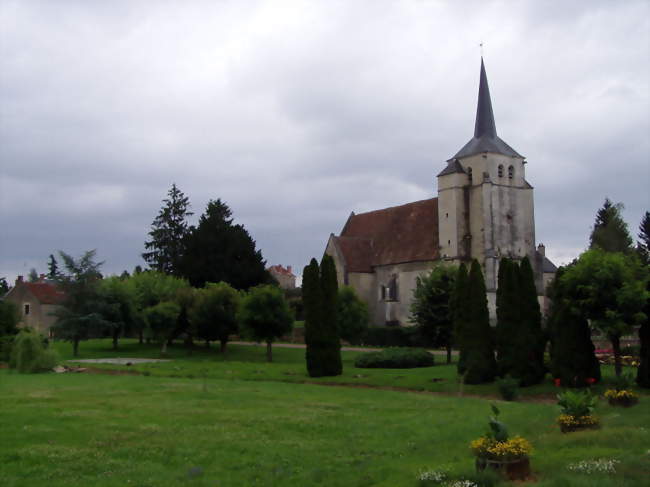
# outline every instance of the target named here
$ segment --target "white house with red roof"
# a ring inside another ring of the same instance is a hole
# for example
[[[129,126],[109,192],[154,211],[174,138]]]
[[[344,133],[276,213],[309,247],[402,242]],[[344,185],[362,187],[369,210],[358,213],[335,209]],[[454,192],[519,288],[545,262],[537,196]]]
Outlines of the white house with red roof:
[[[18,276],[13,287],[8,292],[2,300],[15,303],[19,309],[20,313],[20,319],[19,326],[32,328],[45,335],[49,335],[51,326],[55,323],[56,319],[53,313],[60,309],[66,295],[51,281],[45,279],[45,275],[42,274],[37,282],[28,282],[24,281],[23,276]]]
[[[296,285],[296,276],[292,272],[292,266],[287,266],[286,268],[281,265],[274,265],[267,269],[271,274],[278,282],[282,289],[295,289]]]

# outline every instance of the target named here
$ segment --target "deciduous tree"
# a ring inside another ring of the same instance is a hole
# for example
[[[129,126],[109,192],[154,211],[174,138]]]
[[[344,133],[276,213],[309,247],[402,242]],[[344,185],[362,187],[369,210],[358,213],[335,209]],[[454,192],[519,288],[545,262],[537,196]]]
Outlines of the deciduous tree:
[[[225,282],[219,283],[208,283],[205,288],[197,290],[197,296],[193,305],[190,309],[190,321],[195,328],[198,337],[205,340],[208,345],[210,341],[219,340],[221,345],[221,352],[225,354],[229,335],[237,333],[238,329],[237,315],[240,303],[240,293]]]
[[[338,291],[337,317],[338,329],[340,337],[353,345],[360,345],[365,334],[368,328],[369,317],[367,304],[359,298],[353,288],[349,286],[342,286]]]

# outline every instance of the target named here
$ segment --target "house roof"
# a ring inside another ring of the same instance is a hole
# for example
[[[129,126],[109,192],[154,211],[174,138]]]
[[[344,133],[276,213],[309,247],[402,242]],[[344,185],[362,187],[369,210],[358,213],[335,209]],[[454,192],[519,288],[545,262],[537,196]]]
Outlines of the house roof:
[[[61,291],[53,284],[45,282],[38,282],[34,283],[26,282],[22,284],[43,304],[62,304],[65,299],[65,293]]]
[[[454,158],[448,162],[448,165],[437,175],[438,177],[450,174],[459,173],[466,173],[462,166],[458,160],[458,159]]]
[[[523,157],[505,142],[497,136],[496,126],[491,101],[487,77],[483,60],[481,59],[479,90],[476,115],[474,136],[452,159],[457,158],[461,158],[485,152],[489,152],[516,157]]]
[[[292,272],[290,267],[286,268],[281,265],[274,265],[268,268],[268,272],[274,273],[279,275],[283,275],[291,277],[295,277],[295,276]]]
[[[343,255],[348,272],[372,272],[372,267],[386,265],[410,262],[435,260],[439,258],[438,229],[438,198],[434,198],[360,214],[351,214],[339,237],[333,237],[335,243]]]

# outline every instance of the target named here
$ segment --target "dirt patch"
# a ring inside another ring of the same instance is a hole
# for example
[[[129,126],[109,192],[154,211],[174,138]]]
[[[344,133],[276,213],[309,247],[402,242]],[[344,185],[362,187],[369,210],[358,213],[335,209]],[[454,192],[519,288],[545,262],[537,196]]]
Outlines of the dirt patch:
[[[83,371],[86,373],[92,374],[111,375],[115,376],[124,375],[141,375],[141,372],[134,370],[125,370],[105,369],[92,367],[88,367]]]

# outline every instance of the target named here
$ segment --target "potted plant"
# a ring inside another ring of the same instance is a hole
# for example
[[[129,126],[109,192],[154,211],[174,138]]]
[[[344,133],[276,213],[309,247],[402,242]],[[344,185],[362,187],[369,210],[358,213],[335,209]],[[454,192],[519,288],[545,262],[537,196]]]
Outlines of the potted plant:
[[[482,471],[488,468],[494,469],[510,480],[523,480],[530,476],[530,466],[529,455],[532,450],[531,444],[525,439],[519,436],[509,438],[506,426],[498,420],[499,410],[492,404],[493,415],[489,420],[490,428],[485,435],[471,442],[470,447],[476,457],[476,471]]]
[[[616,378],[614,389],[608,389],[604,394],[610,405],[615,406],[630,407],[638,403],[638,395],[631,390],[632,376],[628,374],[622,374],[620,377]]]
[[[559,405],[561,409],[561,413],[557,420],[561,430],[563,433],[586,429],[593,429],[599,426],[599,418],[592,413],[596,403],[596,398],[588,391],[574,391],[568,390],[563,393],[557,395]]]

